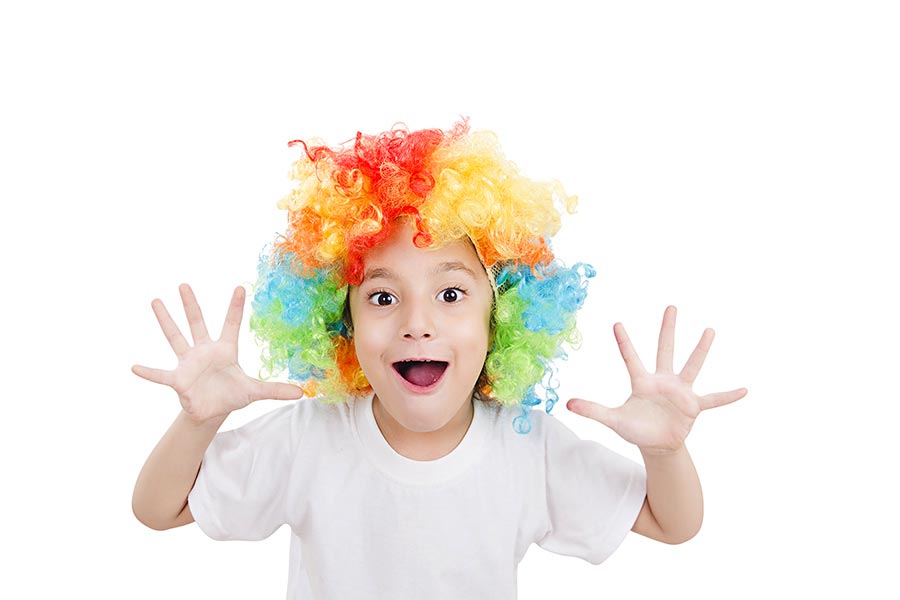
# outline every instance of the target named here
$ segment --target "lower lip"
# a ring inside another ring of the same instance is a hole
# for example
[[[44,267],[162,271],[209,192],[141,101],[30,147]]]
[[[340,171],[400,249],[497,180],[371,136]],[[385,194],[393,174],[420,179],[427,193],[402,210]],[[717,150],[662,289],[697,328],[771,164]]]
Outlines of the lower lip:
[[[450,367],[449,362],[446,369],[445,368],[440,377],[432,384],[428,386],[420,386],[416,385],[402,377],[398,371],[392,367],[392,369],[396,376],[406,389],[414,393],[423,394],[429,393],[438,387],[441,383]]]

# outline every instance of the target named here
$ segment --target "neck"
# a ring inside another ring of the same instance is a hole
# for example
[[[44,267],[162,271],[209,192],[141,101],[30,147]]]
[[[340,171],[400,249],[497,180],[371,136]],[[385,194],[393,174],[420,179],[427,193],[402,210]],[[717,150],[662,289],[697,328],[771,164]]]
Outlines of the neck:
[[[436,460],[447,455],[455,449],[466,435],[474,417],[474,400],[470,398],[443,428],[429,432],[415,432],[402,427],[385,409],[375,394],[372,401],[373,415],[382,435],[395,452],[411,460],[422,461]]]

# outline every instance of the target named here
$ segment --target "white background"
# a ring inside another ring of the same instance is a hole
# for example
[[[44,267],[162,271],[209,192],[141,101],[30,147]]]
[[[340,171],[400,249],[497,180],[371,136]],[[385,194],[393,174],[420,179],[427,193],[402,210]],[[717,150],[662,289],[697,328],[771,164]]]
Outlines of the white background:
[[[554,247],[564,262],[590,261],[598,270],[579,324],[585,343],[561,368],[562,400],[553,413],[579,433],[640,461],[639,452],[599,424],[565,412],[564,400],[576,395],[614,406],[625,400],[631,387],[611,330],[622,321],[646,366],[653,367],[661,317],[667,304],[677,305],[676,368],[680,369],[706,326],[718,333],[695,388],[702,393],[748,387],[746,399],[701,415],[687,441],[705,489],[705,522],[698,537],[672,547],[633,535],[600,567],[532,547],[519,568],[520,598],[730,598],[842,596],[895,599],[898,526],[895,428],[898,412],[897,223],[900,118],[898,16],[891,2],[621,2],[469,2],[102,2],[8,2],[0,9],[2,202],[4,424],[2,437],[4,573],[0,596],[23,598],[283,598],[287,586],[288,527],[262,542],[213,542],[194,525],[159,533],[142,526],[131,513],[131,496],[139,468],[180,409],[174,391],[133,376],[132,363],[173,369],[176,361],[153,316],[149,301],[159,296],[188,333],[176,286],[192,284],[212,334],[217,337],[233,287],[253,283],[258,252],[285,227],[285,213],[274,206],[290,187],[287,170],[300,151],[286,146],[290,139],[319,137],[332,144],[403,121],[412,128],[449,127],[463,114],[475,128],[496,131],[506,152],[531,178],[559,178],[580,200],[578,216],[567,217]],[[240,362],[249,374],[260,366],[244,312]],[[236,427],[279,405],[267,400],[230,416],[223,429]]]

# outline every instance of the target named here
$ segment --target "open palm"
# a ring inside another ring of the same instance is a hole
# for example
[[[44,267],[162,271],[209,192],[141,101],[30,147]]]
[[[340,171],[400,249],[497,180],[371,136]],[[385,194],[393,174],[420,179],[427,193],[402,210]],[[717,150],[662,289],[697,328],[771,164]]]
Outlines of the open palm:
[[[567,405],[569,410],[608,426],[624,439],[651,453],[666,453],[676,451],[682,446],[696,419],[701,411],[731,403],[745,396],[747,392],[746,388],[700,396],[693,391],[692,387],[708,352],[715,334],[712,329],[707,329],[680,373],[676,375],[673,370],[674,337],[676,308],[670,305],[665,311],[659,339],[656,373],[648,373],[637,355],[621,322],[614,325],[614,333],[631,379],[632,394],[621,407],[610,408],[581,399],[571,399]]]
[[[255,400],[266,399],[299,399],[303,394],[298,386],[282,383],[267,383],[247,376],[238,364],[238,335],[242,318],[245,293],[243,287],[235,288],[219,340],[210,339],[199,305],[189,285],[182,284],[179,289],[195,346],[190,346],[160,300],[155,299],[151,304],[161,328],[178,359],[177,367],[170,371],[134,365],[131,371],[144,379],[172,387],[177,393],[184,412],[195,422],[203,422],[245,407]]]

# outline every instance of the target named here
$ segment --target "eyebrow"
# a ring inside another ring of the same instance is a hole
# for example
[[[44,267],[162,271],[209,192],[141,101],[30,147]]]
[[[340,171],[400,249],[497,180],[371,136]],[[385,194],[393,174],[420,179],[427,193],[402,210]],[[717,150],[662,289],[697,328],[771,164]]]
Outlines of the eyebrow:
[[[435,275],[443,273],[459,271],[467,273],[473,280],[477,279],[475,272],[459,261],[447,261],[439,264],[431,271],[431,275]],[[368,281],[374,279],[381,278],[395,281],[399,279],[398,275],[389,268],[380,267],[365,271],[363,281]]]

